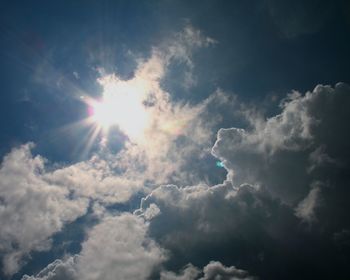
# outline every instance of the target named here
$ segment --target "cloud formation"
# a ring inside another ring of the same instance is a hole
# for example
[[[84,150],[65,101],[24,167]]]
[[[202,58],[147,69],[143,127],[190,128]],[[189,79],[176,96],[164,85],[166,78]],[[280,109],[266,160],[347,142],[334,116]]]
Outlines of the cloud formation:
[[[182,187],[174,185],[164,185],[155,189],[141,201],[140,208],[133,214],[122,214],[112,217],[101,214],[102,221],[88,233],[88,238],[82,245],[82,251],[76,256],[54,262],[34,278],[27,279],[49,279],[65,273],[71,277],[82,277],[88,279],[111,279],[118,273],[128,279],[145,279],[149,276],[165,279],[214,279],[219,275],[225,279],[254,279],[253,275],[264,278],[276,278],[292,279],[296,276],[295,267],[309,275],[315,266],[322,266],[315,275],[321,275],[327,272],[327,263],[332,261],[338,276],[344,273],[343,259],[348,258],[347,251],[349,223],[346,218],[349,179],[348,144],[342,136],[345,124],[342,120],[347,119],[349,114],[345,105],[350,103],[350,88],[344,84],[337,84],[334,88],[327,86],[319,86],[304,95],[293,91],[281,104],[281,114],[265,119],[258,114],[250,114],[249,110],[243,111],[251,125],[245,129],[232,128],[220,130],[212,151],[223,163],[228,172],[227,180],[218,185],[208,186],[204,184]],[[50,173],[41,171],[40,178],[47,183],[58,185],[52,178],[61,178],[65,172],[57,170]],[[94,193],[83,195],[76,190],[76,198],[84,199],[94,197]],[[10,165],[9,160],[5,159],[3,166]],[[71,187],[76,184],[62,180]],[[109,170],[102,165],[101,170]],[[38,248],[31,247],[28,251]]]
[[[50,264],[35,277],[25,276],[21,280],[61,280],[65,279],[74,280],[80,279],[93,280],[113,280],[117,278],[134,280],[139,279],[147,279],[157,267],[166,257],[166,252],[159,247],[154,241],[147,237],[148,224],[142,219],[130,214],[121,214],[123,215],[112,217],[106,217],[89,232],[87,240],[82,245],[82,250],[80,254],[73,257],[69,257],[66,261],[57,260]]]
[[[123,176],[135,178],[155,186],[165,182],[180,183],[196,183],[200,180],[191,174],[185,166],[195,158],[200,158],[209,154],[214,134],[212,127],[218,123],[215,113],[203,119],[203,115],[209,115],[207,107],[222,97],[216,94],[196,104],[191,104],[181,101],[175,101],[173,96],[163,88],[161,81],[166,76],[171,64],[178,63],[184,64],[190,76],[193,67],[192,54],[195,50],[201,47],[206,47],[214,43],[213,39],[204,36],[201,32],[188,25],[180,32],[176,33],[157,47],[153,47],[150,57],[137,59],[138,63],[132,78],[128,80],[123,80],[115,74],[102,76],[99,80],[104,87],[104,91],[109,91],[108,86],[111,85],[115,88],[121,88],[128,87],[139,94],[144,106],[147,122],[140,137],[134,138],[128,134],[130,141],[126,141],[124,148],[115,156],[109,154],[109,161],[113,161],[113,167],[123,171]]]
[[[343,260],[349,257],[342,241],[343,254],[339,254],[339,248],[333,236],[340,236],[350,227],[347,217],[348,205],[349,166],[348,157],[349,145],[344,134],[348,125],[344,121],[350,117],[346,104],[350,104],[350,89],[348,85],[340,83],[333,88],[329,86],[319,86],[304,95],[293,91],[281,104],[281,114],[265,119],[244,110],[251,124],[247,129],[232,128],[219,130],[217,141],[213,148],[213,154],[221,160],[228,172],[227,180],[223,184],[212,187],[201,185],[179,188],[173,185],[162,186],[143,199],[137,214],[144,214],[150,206],[156,204],[160,213],[150,221],[150,234],[163,247],[173,253],[173,258],[167,262],[165,266],[180,268],[188,263],[194,263],[198,267],[202,266],[214,259],[224,263],[239,264],[253,274],[265,278],[278,278],[291,279],[296,276],[295,267],[307,274],[320,275],[327,272],[327,263],[332,262],[332,267],[337,269],[337,275],[343,275],[345,267]],[[323,264],[325,268],[315,273],[312,268]]]
[[[132,86],[136,84],[142,87],[144,101],[148,112],[151,117],[142,141],[128,141],[118,155],[102,146],[100,150],[88,160],[65,166],[45,168],[45,159],[39,156],[33,157],[31,153],[32,144],[24,145],[12,151],[4,158],[0,175],[0,215],[2,226],[0,230],[0,253],[3,260],[3,272],[10,275],[18,271],[31,251],[41,251],[50,249],[50,237],[61,230],[65,224],[72,222],[86,213],[90,203],[103,217],[103,209],[99,207],[127,202],[137,192],[147,193],[160,182],[189,179],[189,172],[181,168],[194,156],[201,156],[203,147],[209,148],[209,125],[201,121],[200,114],[205,111],[207,101],[192,106],[187,104],[173,102],[170,94],[162,89],[160,82],[172,62],[179,61],[185,64],[190,71],[192,67],[191,54],[194,49],[207,46],[214,42],[190,26],[186,26],[182,32],[177,33],[158,47],[153,48],[150,58],[140,59],[133,78],[124,82],[115,74],[103,76],[99,81],[103,86],[105,79],[115,84],[121,83]],[[150,211],[144,216],[149,218],[156,214]]]
[[[255,275],[264,279],[296,279],[303,272],[305,277],[326,275],[328,263],[332,262],[335,276],[340,276],[346,270],[344,264],[349,258],[349,230],[348,213],[350,149],[347,137],[350,99],[350,87],[342,82],[333,87],[320,85],[305,94],[293,91],[280,104],[280,113],[267,119],[263,113],[257,114],[243,105],[237,106],[248,125],[242,128],[232,127],[219,129],[215,143],[211,150],[215,129],[222,119],[218,107],[233,110],[227,96],[220,90],[195,105],[179,101],[163,88],[162,81],[174,62],[183,64],[186,70],[183,86],[190,87],[194,83],[192,54],[197,48],[210,46],[215,42],[190,26],[181,31],[151,50],[149,58],[136,58],[137,65],[132,77],[126,81],[114,73],[106,74],[100,69],[102,75],[98,80],[106,92],[111,87],[128,87],[139,90],[148,120],[140,139],[127,134],[121,148],[115,152],[108,145],[108,134],[90,159],[70,165],[49,168],[43,157],[31,155],[31,144],[24,145],[11,151],[3,160],[0,172],[0,252],[4,274],[11,275],[18,271],[33,251],[42,251],[51,249],[51,238],[66,225],[85,215],[96,214],[96,225],[88,229],[80,252],[73,256],[68,255],[55,261],[34,276],[23,275],[23,280],[84,279],[88,280],[131,279],[208,279],[256,279]],[[226,180],[214,186],[204,183],[206,175],[201,168],[190,164],[198,162],[211,152],[222,163],[227,172]],[[137,193],[144,193],[140,206],[133,214],[120,212],[115,204],[128,202]],[[119,132],[126,134],[125,128],[121,127]]]
[[[217,279],[228,280],[240,280],[238,279],[250,280],[257,279],[254,277],[248,275],[250,274],[246,271],[238,269],[234,266],[226,267],[219,262],[215,261],[211,261],[210,263],[206,265],[203,269],[203,273],[204,273],[203,277],[199,277],[199,275],[202,272],[197,268],[190,264],[185,267],[181,273],[177,275],[172,272],[162,272],[160,280],[196,280],[194,279],[203,280],[213,280]]]
[[[333,172],[345,172],[349,165],[349,144],[343,135],[348,126],[343,121],[349,118],[349,113],[343,105],[350,103],[349,86],[340,82],[333,88],[329,86],[317,86],[314,90],[303,95],[297,92],[291,93],[281,104],[282,113],[266,120],[262,117],[250,116],[251,128],[247,129],[232,128],[219,130],[217,141],[212,150],[213,154],[222,160],[229,173],[229,178],[236,187],[246,183],[267,189],[271,194],[289,205],[296,205],[307,196],[315,184],[326,186],[337,184],[338,176]],[[317,196],[320,197],[327,188],[322,188]],[[313,191],[313,198],[316,198],[316,191]]]
[[[40,251],[50,249],[50,238],[54,233],[60,231],[64,224],[73,221],[87,211],[88,203],[87,199],[83,198],[75,198],[71,197],[70,190],[66,187],[48,183],[44,177],[45,172],[44,159],[39,156],[33,157],[30,151],[32,144],[27,144],[13,150],[3,159],[0,171],[0,253],[2,257],[3,267],[3,271],[7,274],[12,274],[16,272],[23,263],[23,257],[27,256],[32,250]]]

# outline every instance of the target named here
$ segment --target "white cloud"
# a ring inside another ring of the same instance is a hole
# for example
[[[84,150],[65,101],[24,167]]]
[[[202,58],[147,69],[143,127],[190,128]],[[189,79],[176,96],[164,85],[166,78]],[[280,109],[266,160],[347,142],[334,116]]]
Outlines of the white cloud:
[[[76,257],[72,256],[64,260],[60,260],[58,259],[53,262],[46,267],[35,276],[31,276],[25,275],[22,278],[22,280],[74,280],[78,279],[77,276],[76,267],[75,269],[76,263]]]
[[[142,219],[130,214],[123,214],[120,216],[106,218],[90,232],[87,241],[83,243],[77,266],[80,279],[93,280],[106,280],[118,278],[128,280],[144,279],[152,273],[153,269],[157,267],[165,258],[164,251],[152,240],[147,237],[148,225]]]
[[[40,251],[49,249],[51,245],[50,240],[51,235],[61,230],[64,224],[73,221],[86,212],[88,204],[88,200],[81,198],[70,198],[70,192],[68,188],[46,182],[43,174],[45,174],[44,159],[39,156],[33,157],[30,151],[32,144],[27,144],[11,151],[3,160],[0,172],[0,251],[3,256],[3,269],[6,274],[13,274],[19,269],[25,257],[33,250]]]
[[[69,279],[76,280],[80,279],[89,280],[108,280],[123,279],[138,280],[147,279],[151,274],[166,258],[166,253],[153,240],[148,237],[148,224],[142,219],[131,214],[123,214],[119,216],[111,217],[106,217],[88,233],[88,238],[82,245],[82,250],[79,255],[69,258],[65,261],[57,260],[49,265],[36,276],[24,276],[21,280],[63,280]]]
[[[147,209],[146,209],[142,215],[146,220],[150,220],[160,214],[160,210],[157,206],[156,204],[152,203],[151,203]]]
[[[49,183],[67,187],[76,197],[83,197],[95,200],[100,203],[106,205],[117,203],[122,203],[128,201],[133,194],[143,189],[143,181],[137,178],[131,178],[127,176],[115,174],[111,166],[111,162],[103,159],[98,156],[94,156],[89,160],[57,169],[51,172],[47,172],[44,176],[45,180]]]
[[[148,104],[147,109],[152,117],[145,135],[145,141],[127,143],[122,151],[117,156],[103,150],[89,160],[49,171],[45,170],[45,160],[39,156],[31,157],[29,144],[14,150],[4,158],[0,174],[0,219],[2,226],[0,230],[0,251],[3,256],[4,269],[5,273],[12,274],[18,270],[25,257],[32,251],[46,250],[50,248],[50,236],[61,230],[64,224],[71,222],[86,212],[89,201],[94,200],[100,206],[126,202],[131,196],[139,191],[148,191],[144,187],[145,183],[150,182],[154,185],[163,182],[188,177],[189,172],[181,168],[194,156],[201,156],[204,147],[209,148],[210,126],[201,121],[200,114],[205,111],[206,102],[193,106],[173,102],[169,93],[163,90],[160,83],[171,63],[175,60],[183,62],[191,71],[192,66],[191,55],[193,50],[214,43],[211,39],[204,37],[201,33],[190,26],[186,26],[183,31],[178,33],[153,50],[150,58],[139,61],[133,79],[122,83],[135,83],[141,86]],[[180,138],[186,139],[186,143],[175,142]],[[148,219],[157,213],[148,211]],[[110,79],[118,80],[117,75],[109,75]]]
[[[146,105],[145,109],[148,120],[141,137],[136,138],[130,137],[131,142],[127,142],[123,150],[114,157],[108,158],[114,162],[114,167],[125,171],[123,176],[149,182],[155,185],[162,183],[184,181],[189,182],[195,178],[187,171],[186,164],[194,158],[202,156],[204,150],[208,155],[213,135],[212,126],[218,122],[214,115],[204,119],[203,117],[209,104],[216,99],[212,97],[197,104],[192,105],[182,102],[175,102],[172,98],[171,94],[162,88],[161,81],[166,75],[170,65],[175,61],[182,62],[190,69],[192,68],[192,53],[196,48],[208,46],[213,40],[204,36],[197,30],[190,26],[186,26],[183,31],[178,33],[158,46],[153,48],[150,57],[146,59],[139,59],[134,75],[130,80],[123,81],[115,74],[104,76],[99,80],[104,84],[112,83],[117,87],[121,84],[137,91]]]

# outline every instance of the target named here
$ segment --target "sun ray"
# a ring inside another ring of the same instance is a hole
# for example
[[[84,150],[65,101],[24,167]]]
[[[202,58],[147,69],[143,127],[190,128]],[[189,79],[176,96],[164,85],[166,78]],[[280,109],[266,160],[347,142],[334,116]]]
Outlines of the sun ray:
[[[85,100],[89,107],[89,112],[91,120],[98,125],[99,125],[104,133],[108,133],[109,129],[114,126],[118,127],[119,129],[131,139],[136,139],[141,136],[148,122],[148,114],[143,103],[145,96],[145,90],[142,83],[136,82],[134,80],[126,81],[121,81],[112,75],[100,80],[100,83],[104,86],[103,97],[99,100],[95,100],[90,98]]]

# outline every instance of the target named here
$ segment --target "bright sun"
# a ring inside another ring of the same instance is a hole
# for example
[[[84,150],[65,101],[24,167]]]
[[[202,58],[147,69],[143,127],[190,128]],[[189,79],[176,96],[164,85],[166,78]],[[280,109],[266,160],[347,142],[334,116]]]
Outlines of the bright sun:
[[[113,126],[118,126],[125,134],[131,138],[136,138],[142,133],[146,125],[148,116],[144,105],[143,104],[143,90],[139,86],[129,82],[112,79],[106,79],[100,82],[104,86],[103,99],[100,101],[92,101],[90,105],[91,107],[91,116],[94,122],[100,126],[105,130],[107,130]]]

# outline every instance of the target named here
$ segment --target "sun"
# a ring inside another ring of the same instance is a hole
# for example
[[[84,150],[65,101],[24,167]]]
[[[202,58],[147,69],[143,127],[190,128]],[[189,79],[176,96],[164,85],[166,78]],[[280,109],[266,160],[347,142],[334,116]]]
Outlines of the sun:
[[[90,102],[90,114],[93,121],[107,132],[111,127],[116,126],[130,138],[136,138],[140,136],[144,130],[147,123],[148,117],[143,101],[144,97],[144,90],[138,84],[131,81],[120,81],[113,76],[111,77],[107,77],[100,81],[104,89],[102,98],[98,101],[94,100]]]

